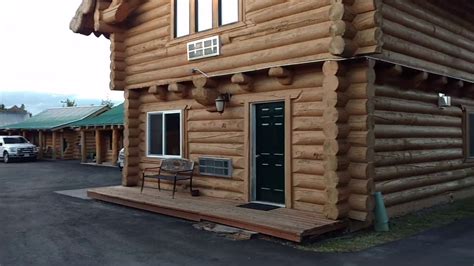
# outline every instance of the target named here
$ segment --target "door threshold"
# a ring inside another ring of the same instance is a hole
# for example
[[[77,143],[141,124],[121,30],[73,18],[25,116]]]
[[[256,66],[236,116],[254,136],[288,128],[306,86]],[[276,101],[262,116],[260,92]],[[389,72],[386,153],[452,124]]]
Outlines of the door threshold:
[[[276,206],[279,207],[284,208],[286,207],[285,204],[281,204],[268,202],[262,201],[250,201],[250,203],[256,203],[266,205]]]

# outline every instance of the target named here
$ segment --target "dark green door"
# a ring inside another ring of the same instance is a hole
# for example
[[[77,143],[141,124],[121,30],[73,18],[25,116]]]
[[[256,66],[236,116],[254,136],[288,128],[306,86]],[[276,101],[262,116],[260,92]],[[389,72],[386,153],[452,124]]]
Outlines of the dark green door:
[[[257,104],[255,107],[255,171],[256,175],[255,190],[255,199],[259,201],[284,204],[285,200],[285,184],[284,147],[285,138],[284,109],[284,102]]]

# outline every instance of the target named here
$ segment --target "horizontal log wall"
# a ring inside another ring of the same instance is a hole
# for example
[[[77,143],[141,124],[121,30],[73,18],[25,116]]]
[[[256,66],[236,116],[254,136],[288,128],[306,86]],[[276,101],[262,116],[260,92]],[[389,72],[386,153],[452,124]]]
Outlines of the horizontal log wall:
[[[324,128],[325,138],[324,149],[326,193],[328,198],[324,211],[326,217],[336,219],[347,217],[370,224],[372,220],[372,214],[374,205],[372,196],[373,188],[373,147],[374,143],[373,132],[373,104],[375,73],[373,69],[374,62],[365,60],[355,60],[349,63],[331,61],[324,63],[323,70],[325,76],[324,83],[324,112],[325,124]]]
[[[94,131],[86,131],[85,134],[86,153],[86,155],[89,159],[90,154],[95,154],[95,148],[96,150],[95,142],[95,138]]]
[[[45,132],[43,133],[44,139],[44,144],[45,142],[44,148],[44,152],[48,152],[49,153],[45,154],[45,158],[47,158],[51,159],[52,153],[52,132]]]
[[[349,218],[371,224],[373,217],[373,210],[374,206],[372,194],[374,190],[374,167],[373,163],[374,159],[373,147],[374,143],[374,121],[373,117],[374,103],[374,84],[375,80],[374,61],[369,60],[358,63],[360,64],[353,63],[345,78],[347,84],[349,84],[346,90],[347,103],[345,109],[349,117],[347,123],[350,130],[347,138],[350,148],[347,153],[347,157],[349,162],[348,171],[350,178],[348,186],[350,193],[348,200],[350,209],[348,215]]]
[[[50,132],[45,132],[43,133],[44,139],[45,147],[52,147],[52,133]]]
[[[135,91],[125,90],[124,96],[125,100],[124,105],[124,141],[123,145],[125,149],[125,163],[122,172],[122,185],[127,186],[135,186],[138,184],[140,177],[139,158],[141,154],[137,143],[139,142],[140,130],[137,122],[139,118],[140,110],[139,112],[140,102],[139,98],[140,94],[140,91]]]
[[[379,0],[354,0],[350,1],[332,1],[331,7],[329,11],[329,15],[331,22],[330,30],[331,36],[331,41],[329,47],[331,54],[346,57],[371,53],[380,52],[382,43],[381,41],[382,34],[380,26],[381,16],[378,10],[380,5]]]
[[[383,33],[383,52],[382,57],[395,62],[458,78],[473,80],[474,76],[474,34],[474,23],[462,17],[458,14],[446,11],[442,7],[431,4],[430,1],[390,0],[384,0],[380,11],[383,15],[382,29]],[[454,6],[446,1],[446,5]]]
[[[124,90],[125,84],[124,79],[125,81],[125,62],[124,64],[125,56],[125,46],[123,43],[125,36],[123,33],[115,33],[110,35],[110,55],[111,63],[110,67],[111,71],[110,76],[110,89],[115,90]]]
[[[81,160],[81,151],[80,147],[81,143],[81,136],[80,131],[77,131],[76,134],[75,144],[76,148],[74,150],[73,155],[73,159],[76,160]]]
[[[330,40],[329,28],[330,24],[329,19],[330,0],[307,1],[285,0],[266,5],[264,4],[250,5],[245,9],[243,21],[231,26],[227,26],[225,32],[220,29],[210,31],[206,33],[200,33],[174,40],[171,32],[172,28],[171,21],[172,6],[170,1],[160,0],[149,0],[140,6],[132,15],[130,19],[131,27],[125,31],[123,43],[125,47],[125,88],[139,88],[159,84],[167,84],[173,81],[191,78],[191,69],[196,67],[212,75],[267,67],[273,65],[277,65],[300,62],[325,58],[330,56],[328,49]],[[186,45],[188,41],[219,35],[222,43],[220,56],[191,62],[187,60]]]
[[[375,109],[374,113],[375,131],[375,190],[383,193],[386,206],[391,217],[426,207],[464,195],[474,195],[474,163],[464,163],[463,154],[463,131],[461,103],[465,105],[474,105],[474,99],[452,97],[453,106],[445,109],[438,108],[437,103],[438,96],[435,92],[416,90],[406,86],[383,84],[376,86]]]
[[[151,94],[144,90],[140,91],[139,101],[139,112],[137,116],[139,123],[129,122],[138,128],[139,138],[136,143],[138,150],[139,157],[129,157],[129,164],[139,163],[140,169],[159,165],[159,159],[154,159],[146,156],[146,113],[151,111],[170,110],[176,109],[184,110],[184,157],[189,158],[197,162],[199,157],[203,156],[210,157],[231,158],[233,166],[232,178],[201,176],[196,175],[194,184],[203,195],[247,201],[250,193],[249,168],[250,114],[245,108],[249,103],[265,101],[286,101],[287,113],[290,117],[291,137],[290,150],[285,151],[290,154],[290,162],[287,166],[290,170],[290,182],[289,194],[291,207],[300,210],[315,211],[321,213],[327,201],[326,184],[324,173],[323,149],[325,136],[323,130],[324,126],[329,124],[324,123],[323,85],[323,76],[320,65],[312,65],[290,70],[293,74],[292,84],[284,85],[279,78],[268,77],[268,70],[250,73],[253,81],[252,91],[248,91],[245,87],[232,83],[229,76],[216,79],[219,85],[216,89],[222,92],[230,92],[234,95],[222,115],[215,112],[209,112],[194,100],[173,92],[167,92],[167,100],[162,100],[159,95]],[[147,186],[156,187],[156,181],[148,180]],[[180,189],[187,189],[186,182]]]
[[[314,81],[307,79],[310,83],[301,87],[305,88],[300,96],[292,102],[291,122],[292,158],[291,162],[292,168],[293,199],[292,204],[295,209],[315,211],[321,213],[327,201],[327,197],[325,192],[326,184],[324,177],[323,145],[325,137],[323,132],[324,124],[323,115],[324,111],[323,98],[324,92],[322,86],[324,76],[321,72],[313,75]]]
[[[79,147],[80,139],[80,135],[78,131],[66,130],[64,130],[63,134],[63,138],[65,139],[67,143],[67,147],[65,147],[65,150],[63,154],[63,159],[67,160],[80,159],[80,152]],[[61,147],[61,142],[64,140],[59,140],[59,147]]]
[[[53,149],[55,152],[55,158],[52,159],[61,159],[61,143],[62,141],[61,136],[62,136],[60,132],[58,131],[53,131],[52,133],[53,135],[52,140],[52,145]],[[55,138],[54,136],[55,133]]]
[[[110,149],[111,145],[110,143],[111,141],[112,130],[103,130],[102,133],[102,152],[103,158],[102,156],[103,162],[110,163],[114,163],[112,159],[113,156],[112,149]]]
[[[245,3],[242,22],[176,39],[172,38],[172,2],[165,0],[148,0],[139,6],[128,19],[127,29],[123,32],[118,32],[111,35],[111,89],[133,88],[137,89],[154,85],[167,84],[178,81],[190,80],[192,76],[191,69],[197,68],[211,75],[255,70],[273,66],[299,63],[341,56],[376,52],[380,46],[379,14],[376,10],[376,0],[340,1],[322,0],[308,1],[290,0],[268,1],[242,1]],[[221,56],[194,61],[187,61],[186,42],[216,35],[220,35]]]

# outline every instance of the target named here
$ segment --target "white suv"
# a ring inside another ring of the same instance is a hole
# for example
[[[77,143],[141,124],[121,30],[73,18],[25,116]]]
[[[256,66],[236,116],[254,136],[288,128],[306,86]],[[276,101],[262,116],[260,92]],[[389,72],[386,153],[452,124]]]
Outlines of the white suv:
[[[22,158],[27,159],[36,160],[38,152],[38,148],[34,145],[30,143],[27,139],[21,136],[0,136],[0,158],[2,158],[4,163],[8,163],[11,159],[18,158]]]

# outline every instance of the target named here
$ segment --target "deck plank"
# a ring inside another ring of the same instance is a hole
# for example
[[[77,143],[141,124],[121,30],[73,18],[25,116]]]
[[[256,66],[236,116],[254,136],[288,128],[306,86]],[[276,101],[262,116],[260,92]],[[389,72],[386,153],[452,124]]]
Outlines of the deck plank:
[[[155,189],[146,188],[142,194],[138,187],[131,187],[115,186],[111,187],[96,188],[88,190],[88,196],[95,199],[167,215],[195,221],[199,221],[204,220],[241,228],[296,242],[300,242],[307,237],[313,238],[321,234],[344,228],[345,224],[340,221],[329,220],[317,213],[284,208],[280,208],[268,211],[263,211],[237,207],[245,202],[233,200],[213,198],[204,196],[192,197],[186,193],[177,193],[173,200],[170,191],[159,191]]]

